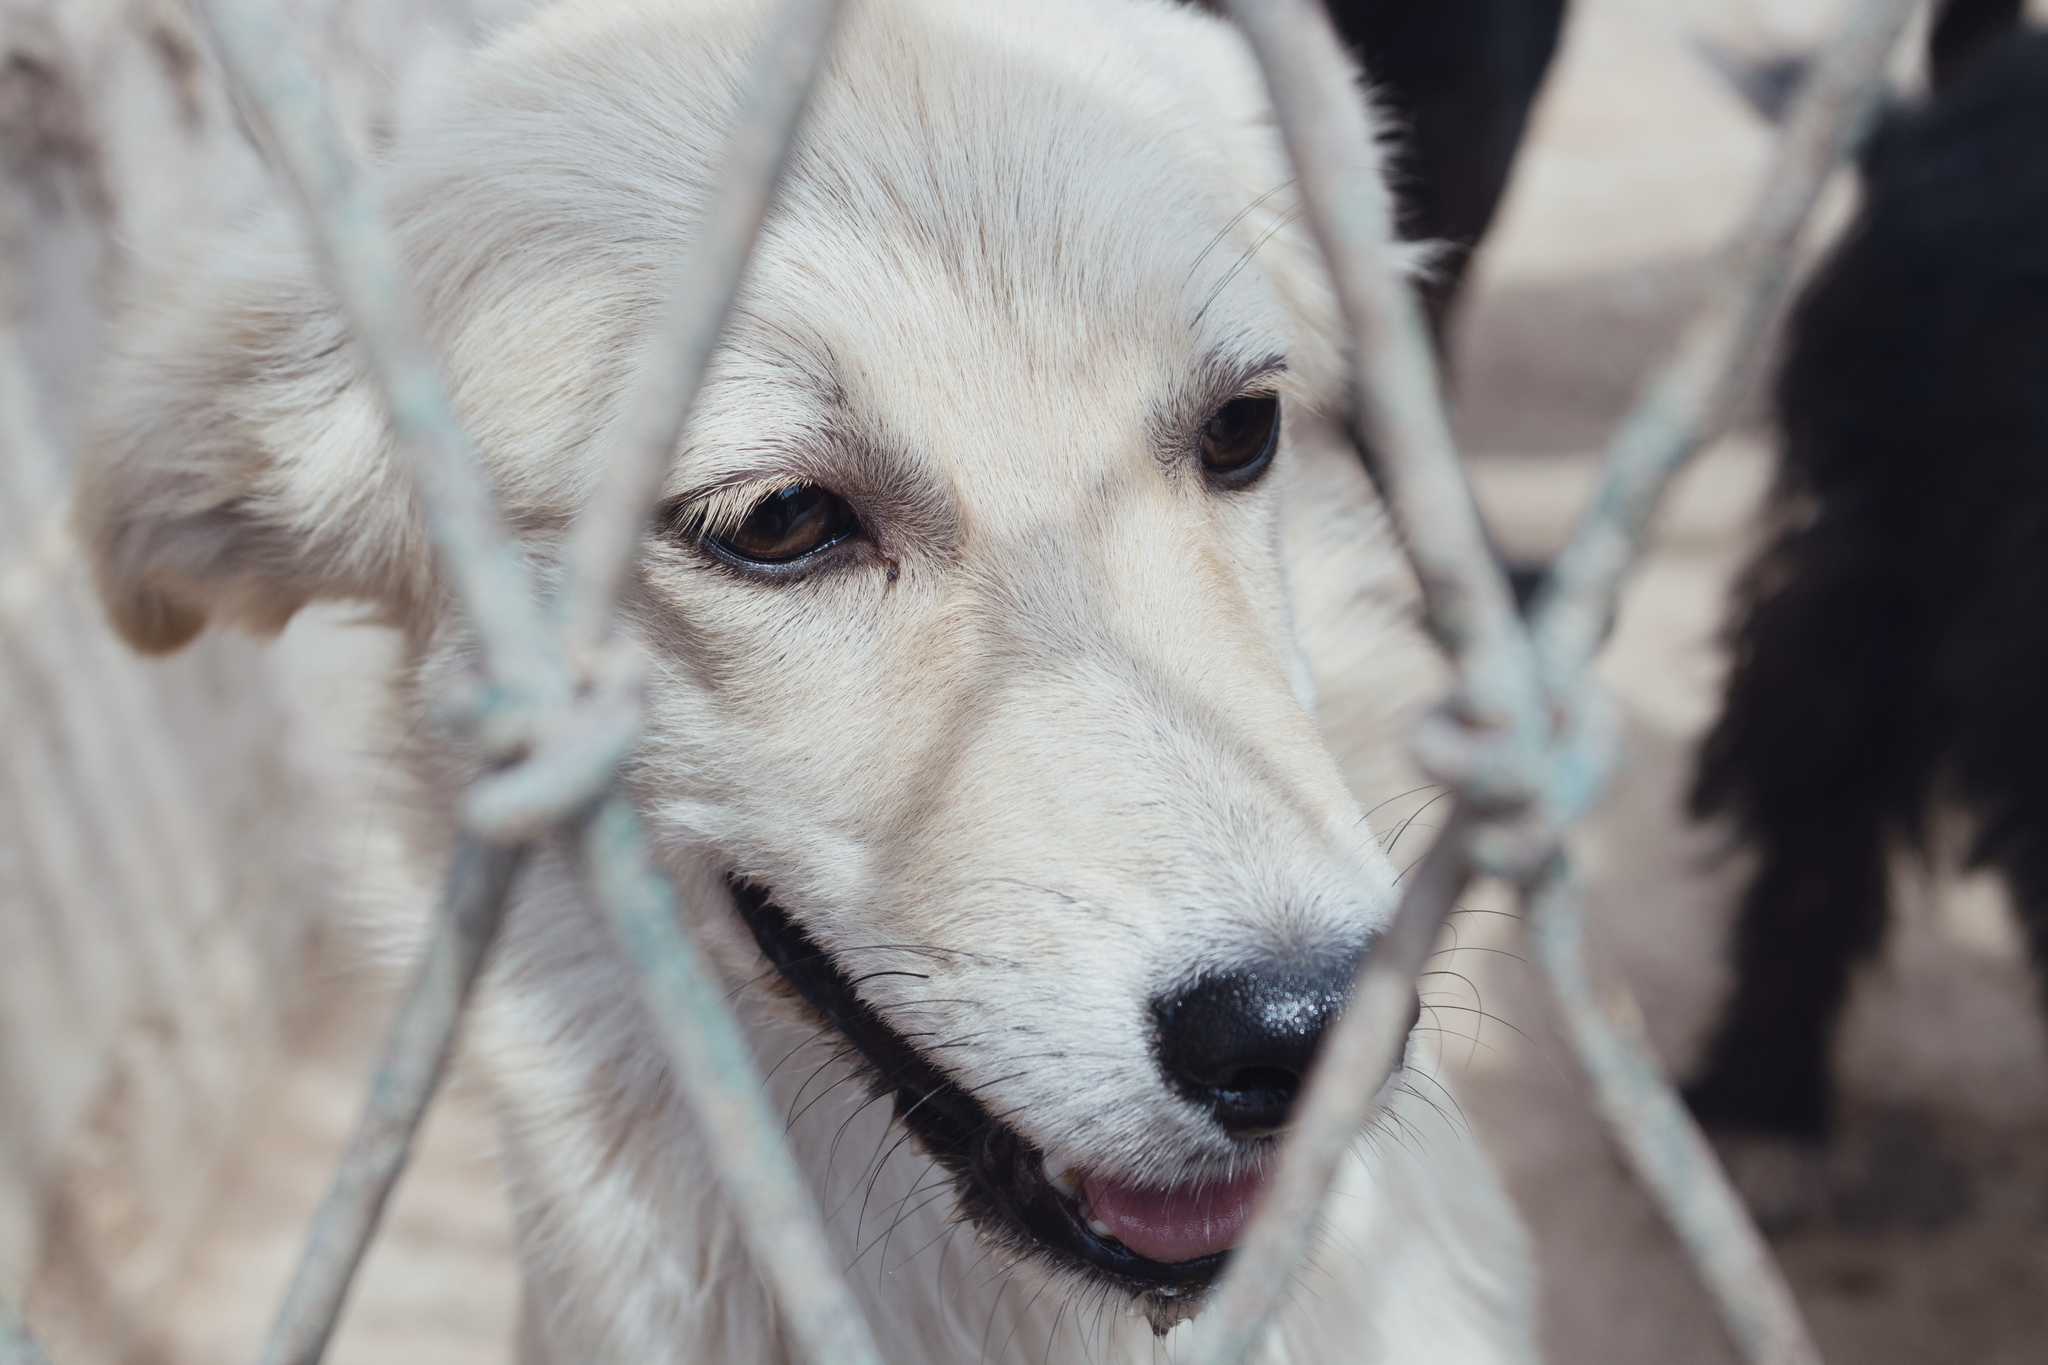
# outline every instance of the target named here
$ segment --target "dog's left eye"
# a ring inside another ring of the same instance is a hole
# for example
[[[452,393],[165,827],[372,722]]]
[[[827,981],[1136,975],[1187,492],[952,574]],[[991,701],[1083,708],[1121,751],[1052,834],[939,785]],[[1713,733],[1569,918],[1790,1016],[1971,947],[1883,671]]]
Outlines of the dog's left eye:
[[[1232,489],[1246,487],[1256,480],[1270,463],[1276,448],[1279,429],[1279,399],[1273,394],[1242,395],[1227,402],[1205,423],[1200,440],[1200,461],[1205,472],[1216,486]]]
[[[775,492],[756,505],[737,526],[728,531],[706,534],[703,541],[730,559],[758,565],[782,565],[798,560],[851,537],[860,530],[860,522],[849,505],[830,490],[811,484],[795,484]]]

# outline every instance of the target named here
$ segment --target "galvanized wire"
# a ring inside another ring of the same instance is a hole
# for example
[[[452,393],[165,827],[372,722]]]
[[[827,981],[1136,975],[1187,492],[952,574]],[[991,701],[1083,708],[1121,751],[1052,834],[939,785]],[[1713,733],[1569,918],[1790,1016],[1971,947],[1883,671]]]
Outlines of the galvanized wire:
[[[492,686],[479,705],[479,729],[507,756],[535,754],[551,769],[547,784],[496,785],[481,812],[513,832],[581,807],[608,783],[619,754],[613,725],[580,722],[576,682],[535,595],[526,562],[504,529],[493,496],[410,309],[397,253],[374,193],[350,165],[318,79],[275,9],[259,0],[196,0],[201,19],[228,73],[301,195],[340,295],[387,402],[395,434],[409,461],[442,562],[473,625]],[[802,1355],[811,1360],[880,1365],[880,1356],[828,1248],[814,1200],[791,1163],[743,1040],[682,931],[672,891],[652,864],[631,802],[616,795],[599,805],[582,842],[590,882],[619,930],[672,1045],[683,1094],[705,1128],[727,1195]],[[822,54],[833,6],[814,0],[786,0],[741,107],[738,146],[788,140]],[[309,1242],[306,1263],[344,1267],[327,1296],[337,1308],[382,1203],[374,1182],[359,1182]],[[731,294],[714,290],[668,308],[663,316],[682,338],[715,333]],[[715,206],[712,221],[740,222],[742,262],[762,213],[743,206],[767,191],[742,179],[735,189],[743,211]],[[630,534],[650,511],[620,504],[605,514]],[[618,577],[599,564],[572,569],[570,577],[613,585]],[[679,421],[695,382],[670,392]],[[628,489],[647,486],[644,471],[618,478]],[[539,808],[522,812],[513,798],[524,789]],[[630,459],[652,460],[645,447],[627,447]]]
[[[1744,1360],[1759,1365],[1820,1365],[1820,1356],[1804,1325],[1796,1300],[1738,1195],[1721,1175],[1717,1158],[1661,1071],[1630,992],[1612,976],[1597,982],[1586,961],[1583,905],[1567,861],[1560,856],[1527,892],[1525,916],[1534,950],[1555,991],[1574,1051],[1592,1083],[1595,1104],[1632,1169],[1650,1190],[1710,1293]]]
[[[1393,279],[1383,247],[1386,211],[1365,168],[1365,133],[1333,31],[1314,0],[1231,0],[1229,8],[1258,56],[1298,178],[1307,218],[1324,253],[1352,339],[1358,418],[1417,572],[1432,627],[1460,670],[1460,704],[1442,718],[1469,736],[1454,776],[1459,811],[1410,885],[1382,951],[1405,957],[1410,935],[1440,923],[1471,872],[1470,846],[1489,833],[1473,816],[1528,802],[1539,838],[1554,848],[1560,828],[1596,786],[1585,742],[1599,727],[1583,718],[1587,668],[1609,630],[1624,579],[1670,477],[1721,425],[1752,381],[1764,340],[1789,288],[1795,244],[1828,175],[1866,125],[1912,0],[1861,0],[1795,106],[1754,214],[1730,254],[1727,280],[1688,331],[1678,354],[1619,428],[1600,493],[1541,601],[1536,650],[1513,615],[1458,466],[1417,307]],[[1738,1345],[1756,1365],[1818,1362],[1788,1287],[1706,1145],[1639,1039],[1614,1033],[1601,1014],[1571,1007],[1584,979],[1574,898],[1547,893],[1545,960],[1606,1117],[1695,1259]],[[1404,975],[1362,967],[1349,1010],[1325,1043],[1272,1180],[1209,1310],[1199,1365],[1233,1365],[1253,1352],[1304,1253],[1343,1148],[1370,1115],[1395,1059],[1421,959]],[[1540,886],[1570,875],[1556,852],[1534,865]]]
[[[1251,1358],[1268,1321],[1309,1252],[1315,1226],[1337,1170],[1363,1126],[1383,1104],[1382,1084],[1396,1072],[1414,1018],[1415,982],[1434,947],[1449,910],[1472,876],[1468,847],[1471,820],[1457,809],[1408,881],[1393,925],[1373,946],[1361,968],[1342,1024],[1325,1037],[1300,1099],[1283,1152],[1243,1236],[1230,1254],[1229,1271],[1203,1315],[1192,1358],[1196,1365],[1223,1365]]]
[[[681,256],[665,309],[657,321],[595,493],[571,529],[569,571],[557,603],[570,659],[584,658],[602,644],[611,625],[613,610],[696,393],[746,273],[749,260],[795,138],[798,122],[829,49],[841,0],[791,0],[774,15],[744,94],[714,201],[691,250]]]
[[[1530,796],[1523,779],[1539,766],[1549,726],[1530,648],[1505,581],[1493,565],[1481,519],[1459,465],[1421,312],[1388,247],[1392,207],[1373,161],[1363,107],[1326,12],[1316,0],[1229,0],[1229,14],[1243,29],[1263,68],[1312,232],[1320,245],[1352,345],[1350,372],[1359,423],[1369,434],[1376,472],[1415,566],[1429,623],[1440,644],[1460,665],[1462,718],[1520,748],[1487,768],[1491,783],[1472,783],[1482,807],[1512,809]],[[1447,830],[1406,886],[1393,925],[1359,970],[1348,1011],[1325,1041],[1270,1182],[1206,1311],[1194,1355],[1197,1365],[1227,1365],[1251,1354],[1308,1248],[1317,1215],[1353,1138],[1374,1110],[1379,1087],[1396,1068],[1411,1019],[1414,982],[1451,906],[1469,879],[1473,795],[1462,791]]]
[[[1460,708],[1475,727],[1496,733],[1516,750],[1497,765],[1498,791],[1475,786],[1462,795],[1487,805],[1512,805],[1528,796],[1519,779],[1539,767],[1549,720],[1534,680],[1533,657],[1507,584],[1493,564],[1483,523],[1458,463],[1423,314],[1390,245],[1391,203],[1373,157],[1364,106],[1320,0],[1229,0],[1227,8],[1258,56],[1297,177],[1298,193],[1326,264],[1351,345],[1349,376],[1359,423],[1369,436],[1376,475],[1414,566],[1432,633],[1459,666]]]
[[[1538,595],[1535,632],[1547,691],[1555,699],[1587,686],[1585,675],[1612,622],[1622,584],[1641,551],[1656,504],[1685,461],[1726,428],[1752,386],[1791,288],[1799,237],[1832,171],[1860,138],[1881,101],[1887,64],[1917,0],[1860,0],[1796,97],[1758,200],[1675,354],[1616,430],[1595,502]],[[1611,975],[1597,983],[1585,955],[1584,904],[1561,855],[1523,894],[1529,933],[1603,1117],[1629,1164],[1653,1195],[1706,1285],[1731,1337],[1752,1365],[1819,1365],[1820,1357],[1772,1254],[1659,1065],[1625,984]]]
[[[815,1234],[817,1212],[776,1115],[760,1102],[762,1084],[743,1037],[690,937],[679,924],[673,889],[648,863],[641,826],[630,799],[617,795],[603,804],[583,832],[585,864],[624,948],[639,972],[685,1089],[698,1096],[694,1109],[755,1259],[768,1269],[781,1307],[806,1357],[817,1365],[882,1365],[882,1359],[823,1239]]]
[[[24,1317],[4,1300],[0,1300],[0,1365],[50,1365],[48,1358],[30,1331]]]
[[[1432,631],[1460,668],[1462,720],[1512,746],[1477,793],[1483,809],[1510,809],[1529,800],[1550,727],[1532,650],[1491,552],[1452,440],[1421,312],[1387,248],[1391,216],[1385,189],[1369,156],[1370,137],[1359,96],[1326,13],[1316,0],[1230,0],[1228,8],[1258,57],[1294,167],[1306,217],[1323,253],[1352,343],[1351,372],[1358,421],[1368,434],[1377,475],[1413,560]],[[1316,1218],[1338,1167],[1397,1063],[1410,1024],[1415,979],[1445,917],[1471,876],[1472,797],[1461,791],[1452,820],[1406,888],[1393,927],[1362,966],[1347,1012],[1325,1040],[1272,1177],[1206,1313],[1194,1355],[1197,1365],[1233,1365],[1251,1355],[1308,1249]]]
[[[1794,97],[1756,202],[1722,261],[1672,358],[1645,388],[1609,441],[1601,484],[1571,543],[1548,573],[1535,602],[1537,647],[1551,696],[1567,696],[1577,689],[1608,632],[1623,581],[1641,552],[1655,508],[1668,484],[1690,457],[1724,430],[1760,372],[1792,284],[1798,240],[1832,172],[1864,134],[1883,96],[1885,67],[1919,0],[1858,0]]]
[[[465,1004],[500,923],[507,893],[524,852],[472,839],[462,841],[450,866],[441,913],[414,985],[392,1027],[366,1105],[308,1233],[305,1249],[264,1348],[261,1365],[314,1365],[322,1355],[390,1193],[405,1166],[418,1126],[442,1076]]]
[[[443,565],[473,623],[499,705],[523,719],[564,708],[572,695],[570,676],[558,658],[524,559],[502,524],[493,492],[451,402],[406,287],[398,253],[375,194],[350,161],[319,77],[289,31],[285,8],[269,0],[193,0],[193,8],[251,118],[287,169],[388,410],[399,450],[407,461]]]

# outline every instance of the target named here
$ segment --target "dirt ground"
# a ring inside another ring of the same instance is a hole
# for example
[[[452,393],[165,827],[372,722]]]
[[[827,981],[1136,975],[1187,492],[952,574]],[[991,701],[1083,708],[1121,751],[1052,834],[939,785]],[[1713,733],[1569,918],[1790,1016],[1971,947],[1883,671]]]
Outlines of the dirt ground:
[[[1755,1148],[1728,1153],[1788,1268],[1830,1360],[1868,1365],[2048,1360],[2048,1051],[2029,973],[1996,885],[1901,868],[1903,912],[1889,952],[1860,983],[1842,1056],[1849,1123],[1826,1152]],[[1462,325],[1458,365],[1459,423],[1484,502],[1507,548],[1536,559],[1556,546],[1590,480],[1595,450],[1646,368],[1668,346],[1701,279],[1701,258],[1739,216],[1769,139],[1698,55],[1702,39],[1753,52],[1802,47],[1836,6],[1819,0],[1578,0],[1568,40]],[[1582,845],[1600,946],[1635,987],[1661,1051],[1676,1071],[1690,1065],[1722,987],[1717,952],[1740,869],[1715,859],[1715,833],[1686,824],[1678,809],[1692,744],[1713,711],[1722,592],[1744,551],[1770,465],[1761,439],[1725,441],[1685,477],[1602,670],[1630,715],[1629,756]],[[1549,1357],[1563,1365],[1704,1365],[1733,1359],[1666,1232],[1610,1154],[1509,918],[1505,901],[1480,891],[1457,923],[1470,1038],[1445,1049],[1469,1118],[1505,1168],[1538,1244]],[[356,1103],[385,1004],[339,972],[304,1017],[234,1181],[219,1195],[218,1233],[172,1294],[167,1363],[249,1357]],[[505,1361],[516,1302],[507,1208],[495,1182],[489,1118],[460,1086],[438,1108],[350,1306],[333,1360]]]

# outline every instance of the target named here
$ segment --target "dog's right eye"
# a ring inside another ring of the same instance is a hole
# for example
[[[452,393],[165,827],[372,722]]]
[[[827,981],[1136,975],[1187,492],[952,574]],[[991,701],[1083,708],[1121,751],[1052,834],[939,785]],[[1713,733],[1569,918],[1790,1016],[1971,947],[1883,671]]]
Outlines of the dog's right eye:
[[[813,484],[796,484],[774,492],[755,506],[738,525],[726,531],[704,534],[703,543],[729,559],[755,565],[781,565],[791,563],[851,537],[860,530],[860,522],[848,504],[831,491]]]

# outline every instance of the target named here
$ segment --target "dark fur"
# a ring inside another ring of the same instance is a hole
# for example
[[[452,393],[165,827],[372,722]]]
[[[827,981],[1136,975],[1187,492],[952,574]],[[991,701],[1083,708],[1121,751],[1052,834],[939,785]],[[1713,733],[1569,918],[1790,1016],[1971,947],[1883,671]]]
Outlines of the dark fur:
[[[1435,267],[1421,285],[1422,300],[1440,344],[1471,256],[1489,227],[1508,180],[1532,104],[1552,60],[1563,21],[1566,0],[1329,0],[1329,12],[1400,130],[1391,167],[1403,237],[1441,244]]]
[[[1435,244],[1439,252],[1419,291],[1440,349],[1444,346],[1448,320],[1473,254],[1489,228],[1510,174],[1532,105],[1556,52],[1567,0],[1326,0],[1333,25],[1366,74],[1377,103],[1391,115],[1394,128],[1390,172],[1401,236]],[[1222,0],[1195,0],[1220,13]]]
[[[1952,803],[1976,820],[1973,861],[2004,874],[2040,962],[2048,953],[2048,34],[1989,39],[1951,17],[1941,92],[1928,107],[1892,113],[1867,148],[1860,216],[1796,307],[1775,400],[1784,447],[1770,540],[1741,583],[1724,715],[1704,743],[1691,801],[1697,815],[1727,817],[1759,860],[1735,929],[1736,990],[1690,1100],[1708,1123],[1814,1138],[1828,1129],[1831,1038],[1855,963],[1880,947],[1888,918],[1886,850],[1900,839],[1923,847],[1931,806]]]

